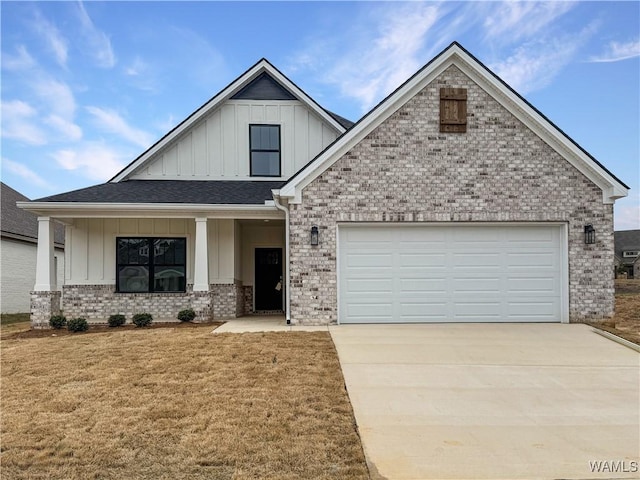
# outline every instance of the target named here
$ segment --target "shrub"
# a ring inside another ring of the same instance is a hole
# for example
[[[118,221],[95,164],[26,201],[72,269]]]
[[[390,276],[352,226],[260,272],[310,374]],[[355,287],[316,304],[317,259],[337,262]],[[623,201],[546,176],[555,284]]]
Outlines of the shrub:
[[[148,313],[137,313],[139,314],[135,314],[132,318],[133,323],[138,327],[143,327],[148,326],[152,323],[153,319],[152,315]]]
[[[87,321],[83,318],[73,318],[68,321],[67,326],[68,330],[72,332],[82,332],[88,330],[88,325]]]
[[[194,320],[196,316],[196,314],[194,310],[190,308],[189,309],[185,309],[180,311],[177,316],[178,320],[182,321],[183,322],[190,322]]]
[[[67,322],[67,318],[62,315],[54,315],[50,317],[49,324],[52,328],[57,329],[61,329],[66,326]]]
[[[108,322],[109,326],[112,327],[116,327],[121,326],[125,324],[126,320],[125,316],[121,314],[114,314],[109,317]]]

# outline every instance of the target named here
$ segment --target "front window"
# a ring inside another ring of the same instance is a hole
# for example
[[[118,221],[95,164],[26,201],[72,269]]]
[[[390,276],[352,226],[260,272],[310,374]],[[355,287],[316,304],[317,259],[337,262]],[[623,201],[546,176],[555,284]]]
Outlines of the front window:
[[[628,258],[629,257],[636,257],[638,256],[640,252],[638,251],[624,251],[623,256]]]
[[[143,238],[137,237],[135,238],[117,238],[117,291],[129,293],[150,292],[184,292],[186,288],[186,238]]]
[[[280,176],[280,160],[281,156],[280,145],[280,125],[250,125],[250,172],[251,176]]]

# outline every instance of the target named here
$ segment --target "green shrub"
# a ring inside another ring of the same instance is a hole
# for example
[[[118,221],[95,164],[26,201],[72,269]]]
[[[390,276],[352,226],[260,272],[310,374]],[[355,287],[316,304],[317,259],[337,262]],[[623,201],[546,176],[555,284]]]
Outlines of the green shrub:
[[[137,313],[139,314],[135,314],[132,318],[133,323],[138,327],[144,327],[148,326],[152,323],[153,319],[152,315],[148,313]]]
[[[121,314],[114,314],[109,317],[108,322],[109,326],[112,327],[116,327],[121,326],[125,324],[126,320],[125,316]]]
[[[82,332],[88,330],[88,325],[87,321],[83,318],[73,318],[68,321],[67,326],[68,330],[72,332]]]
[[[67,323],[67,320],[65,316],[61,315],[54,315],[50,317],[49,324],[52,328],[57,329],[61,329],[65,327]]]
[[[190,309],[185,309],[180,311],[177,316],[178,320],[182,321],[183,322],[191,322],[195,319],[196,315],[195,311],[193,309],[189,308]]]

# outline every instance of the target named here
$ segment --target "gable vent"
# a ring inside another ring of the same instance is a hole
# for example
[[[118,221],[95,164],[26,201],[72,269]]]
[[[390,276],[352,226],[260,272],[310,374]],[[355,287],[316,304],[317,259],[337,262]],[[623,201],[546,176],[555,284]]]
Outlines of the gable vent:
[[[230,98],[232,99],[265,100],[296,100],[296,97],[294,96],[287,90],[270,76],[266,73],[262,73],[233,96]]]

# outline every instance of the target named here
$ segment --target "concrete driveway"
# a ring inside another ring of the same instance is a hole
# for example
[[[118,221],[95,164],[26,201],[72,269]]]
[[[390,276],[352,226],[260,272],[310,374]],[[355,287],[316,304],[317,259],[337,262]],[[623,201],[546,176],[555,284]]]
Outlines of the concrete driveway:
[[[332,326],[330,330],[337,349],[365,451],[374,478],[405,479],[457,479],[472,478],[495,479],[543,478],[554,479],[640,478],[638,463],[640,452],[640,356],[637,352],[594,333],[590,326],[573,324],[430,324],[426,325],[366,325]]]

